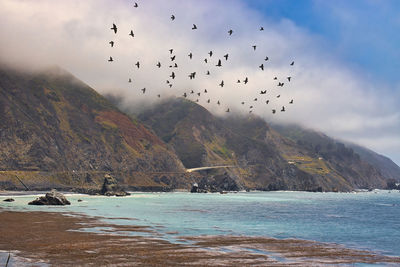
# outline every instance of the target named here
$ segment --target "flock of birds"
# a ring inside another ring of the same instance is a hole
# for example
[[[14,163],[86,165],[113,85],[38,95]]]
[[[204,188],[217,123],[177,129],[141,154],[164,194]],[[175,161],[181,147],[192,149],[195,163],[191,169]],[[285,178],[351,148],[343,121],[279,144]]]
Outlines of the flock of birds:
[[[176,61],[176,55],[173,48],[169,49],[169,65],[167,64],[171,70],[170,74],[166,81],[167,86],[172,87],[177,75],[173,69],[177,69],[178,65]],[[198,102],[201,95],[206,96],[209,90],[205,89],[199,93],[192,90],[183,93],[182,97],[187,98],[191,96],[198,97],[194,102]],[[291,83],[292,77],[290,76],[286,77],[284,81],[279,80],[276,76],[272,78],[276,82],[276,86],[282,88],[286,82]],[[219,68],[223,67],[223,62],[229,60],[229,55],[228,53],[222,56],[225,59],[217,59],[215,66]],[[211,64],[214,55],[213,51],[209,51],[207,55],[204,59],[205,64]],[[267,55],[263,60],[262,64],[258,66],[259,70],[263,72],[269,59]],[[237,79],[236,83],[247,85],[249,82],[249,78],[245,77],[244,79]],[[192,80],[196,78],[197,72],[192,72],[188,74],[188,78]],[[110,29],[117,35],[118,30],[117,26],[114,22]],[[252,113],[254,109],[254,104],[249,103],[249,113]],[[159,60],[154,66],[160,69],[163,65]],[[138,70],[142,66],[138,60],[134,65]],[[190,51],[187,55],[189,60],[192,60],[194,56]],[[235,32],[231,29],[227,31],[228,36],[232,36]],[[259,95],[267,95],[267,90],[260,90]],[[128,35],[132,38],[136,37],[132,29]],[[222,88],[226,85],[223,79],[218,85]],[[279,109],[271,108],[272,114],[276,114]],[[191,29],[194,31],[198,29],[197,25],[194,23]],[[115,42],[112,39],[109,43],[110,47],[114,47]],[[219,106],[222,105],[222,101],[218,99],[215,103]],[[286,110],[285,105],[282,105],[280,112],[285,112]],[[207,76],[211,75],[210,69],[205,72],[206,77]],[[146,94],[146,87],[141,89],[142,94]],[[170,19],[173,21],[176,19],[175,15],[171,15]],[[251,50],[256,51],[257,50],[257,46],[253,45]],[[258,96],[253,99],[253,103],[259,101]],[[115,61],[111,55],[108,60],[110,62]],[[293,104],[295,100],[291,99],[287,104]],[[229,112],[232,110],[227,106],[225,112]],[[135,2],[133,7],[137,8],[140,6]],[[269,99],[265,100],[265,104],[268,105],[270,101]],[[211,99],[207,97],[206,103],[210,103]],[[264,31],[264,27],[260,27],[258,31]],[[132,83],[132,79],[128,77],[128,83]],[[292,66],[296,63],[293,61],[288,65]],[[240,105],[245,105],[246,101],[242,101]],[[280,93],[274,97],[281,98]],[[158,94],[157,97],[160,98],[162,94]]]

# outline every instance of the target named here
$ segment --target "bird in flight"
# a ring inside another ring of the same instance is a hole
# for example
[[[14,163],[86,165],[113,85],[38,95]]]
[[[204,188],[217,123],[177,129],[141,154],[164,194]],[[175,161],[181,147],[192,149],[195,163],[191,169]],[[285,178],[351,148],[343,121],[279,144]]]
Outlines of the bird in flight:
[[[156,66],[159,68],[161,68],[161,63],[159,61]]]
[[[207,103],[210,103],[210,99],[209,100],[208,98]]]
[[[175,16],[173,15],[171,15],[171,19],[172,21],[175,20]]]
[[[285,108],[286,107],[282,106],[281,112],[285,112]]]
[[[261,91],[260,94],[266,94],[267,90],[263,90],[265,91]]]
[[[232,36],[233,31],[231,28],[228,32],[230,36],[231,34]]]
[[[274,77],[273,80],[277,80],[277,77]]]
[[[276,112],[276,110],[274,109],[272,109],[272,113],[275,114]]]
[[[220,105],[220,101],[218,99],[217,104]]]
[[[202,93],[198,92],[197,95],[200,96],[201,94]]]
[[[267,55],[264,60],[267,61],[269,60],[269,57]]]
[[[128,81],[130,84],[132,81],[130,77]]]
[[[294,61],[291,61],[293,62],[289,65],[293,66],[294,65]]]
[[[207,58],[204,59],[205,63],[209,63],[208,62]]]
[[[191,90],[190,94],[194,94],[194,92],[195,91]]]
[[[244,84],[246,84],[248,83],[248,77],[246,77],[244,81],[243,80]]]
[[[264,71],[264,65],[262,64],[258,67],[263,71]]]
[[[264,31],[264,28],[262,27],[260,27],[260,31]]]
[[[159,99],[161,95],[160,94],[156,95],[158,96]]]
[[[114,45],[114,41],[110,41],[109,43],[111,46],[112,48]]]
[[[241,102],[242,105],[246,104],[244,103],[246,102]]]
[[[208,71],[207,70],[206,75],[210,75],[210,71]]]
[[[228,60],[229,54],[225,54],[227,55],[224,55],[225,59]]]
[[[188,54],[188,55],[191,60],[193,56],[191,52]]]
[[[211,50],[209,53],[208,53],[211,58],[213,54],[213,53]]]
[[[291,77],[287,77],[288,81],[290,82],[291,81]]]
[[[113,59],[110,55],[110,58],[108,60],[109,62],[113,62]]]
[[[281,97],[279,96],[281,95],[277,95],[277,98]]]
[[[187,98],[185,97],[187,97],[186,91],[183,95],[183,97]]]
[[[204,93],[207,93],[208,92],[206,88],[204,91]]]
[[[174,53],[173,52],[173,49],[169,49],[170,54]]]
[[[116,35],[117,31],[117,27],[113,22],[113,27],[110,29],[113,30]]]
[[[241,83],[241,82],[238,78],[237,83]]]
[[[139,70],[140,67],[140,62],[139,61],[135,64]]]
[[[129,35],[133,37],[134,37],[134,35],[133,30],[131,30]]]
[[[142,88],[144,89],[141,89],[143,93],[144,94],[146,90],[146,88]]]
[[[226,111],[226,112],[230,112],[230,111],[229,107]]]
[[[173,61],[174,61],[176,57],[176,55],[175,55],[170,58],[172,62]]]
[[[223,66],[221,64],[221,60],[219,58],[217,65],[215,66],[219,67]]]
[[[255,51],[257,46],[255,45],[252,46],[254,50]]]
[[[284,83],[280,82],[279,81],[278,86],[283,87],[284,85]]]
[[[269,104],[269,100],[268,101],[267,99],[266,104]]]
[[[289,103],[289,104],[293,104],[293,98]]]
[[[138,6],[138,5],[135,1],[134,6],[136,9]]]
[[[173,79],[175,79],[175,73],[173,71],[172,74],[169,76]]]
[[[192,30],[198,29],[197,28],[196,24],[193,24]]]
[[[218,85],[222,87],[224,86],[224,81],[222,80],[220,84]]]
[[[256,98],[252,101],[257,101],[259,99]]]

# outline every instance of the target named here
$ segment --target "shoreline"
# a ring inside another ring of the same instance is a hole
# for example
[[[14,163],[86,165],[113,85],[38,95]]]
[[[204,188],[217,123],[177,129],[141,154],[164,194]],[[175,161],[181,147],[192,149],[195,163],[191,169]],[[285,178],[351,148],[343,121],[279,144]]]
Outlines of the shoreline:
[[[91,264],[98,266],[110,265],[121,266],[125,265],[172,266],[189,264],[194,266],[215,265],[227,266],[240,265],[275,266],[292,265],[301,266],[339,264],[353,264],[360,263],[373,264],[377,263],[400,264],[400,257],[395,257],[380,255],[370,251],[351,249],[335,244],[297,239],[278,239],[266,237],[220,235],[214,236],[179,236],[179,243],[172,243],[160,237],[155,228],[146,226],[117,225],[110,223],[104,222],[97,218],[71,212],[64,214],[57,212],[33,211],[11,211],[0,208],[0,251],[16,251],[17,256],[30,260],[30,264],[38,263],[39,267],[42,263],[58,266],[83,266]],[[108,229],[100,233],[90,232],[81,229],[96,228]]]

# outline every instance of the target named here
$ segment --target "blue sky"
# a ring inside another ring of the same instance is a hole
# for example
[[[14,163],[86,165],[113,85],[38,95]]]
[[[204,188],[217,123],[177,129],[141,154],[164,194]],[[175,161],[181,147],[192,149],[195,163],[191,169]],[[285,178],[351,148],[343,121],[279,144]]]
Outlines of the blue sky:
[[[259,11],[264,15],[266,20],[272,20],[276,22],[285,19],[291,20],[298,26],[307,30],[312,34],[320,36],[329,44],[327,48],[344,61],[356,68],[360,68],[369,76],[382,82],[393,83],[398,83],[400,79],[400,1],[394,0],[337,0],[333,1],[321,0],[248,0],[243,2],[250,7]]]

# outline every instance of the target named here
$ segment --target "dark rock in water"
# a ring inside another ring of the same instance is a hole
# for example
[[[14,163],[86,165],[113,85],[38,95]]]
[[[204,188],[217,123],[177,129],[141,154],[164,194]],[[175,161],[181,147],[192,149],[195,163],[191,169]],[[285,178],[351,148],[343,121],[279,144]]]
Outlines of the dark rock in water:
[[[107,173],[104,177],[104,181],[103,186],[101,190],[101,194],[107,196],[118,196],[118,197],[130,195],[130,194],[125,191],[119,186],[118,186],[117,182],[115,178],[108,174]]]
[[[5,202],[12,202],[16,201],[12,198],[8,198],[3,200]]]
[[[45,194],[47,195],[38,198],[28,203],[30,205],[70,205],[71,203],[67,200],[63,194],[58,192],[54,189],[51,192],[47,193]]]
[[[79,202],[82,202],[82,200],[80,199],[76,200]]]
[[[198,184],[196,183],[194,183],[190,192],[193,193],[197,193],[198,191]]]

